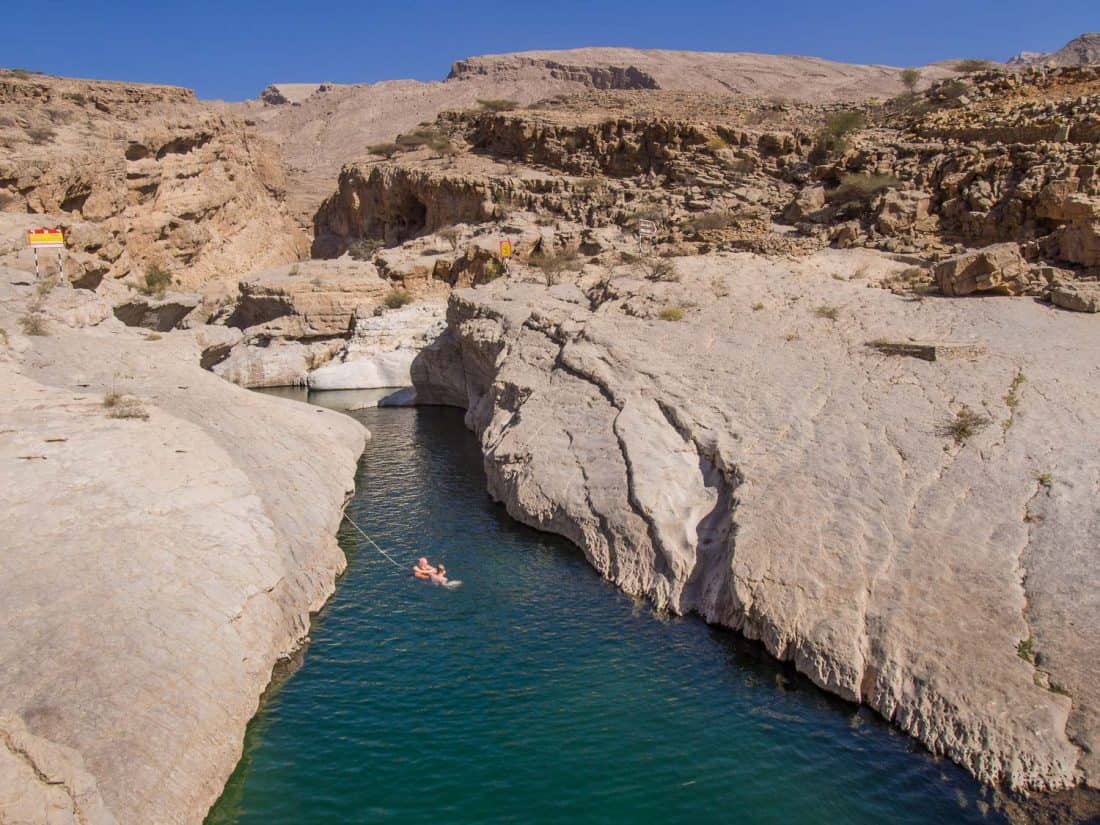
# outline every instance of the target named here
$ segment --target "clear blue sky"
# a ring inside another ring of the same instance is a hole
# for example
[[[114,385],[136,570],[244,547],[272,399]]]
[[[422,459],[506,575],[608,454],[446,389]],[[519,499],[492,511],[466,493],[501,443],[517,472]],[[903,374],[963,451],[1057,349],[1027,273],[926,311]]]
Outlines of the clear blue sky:
[[[1082,32],[1100,30],[1099,0],[1023,0],[931,2],[786,0],[719,2],[715,0],[610,0],[549,0],[539,3],[515,2],[401,0],[298,3],[258,0],[218,3],[205,0],[25,3],[14,0],[0,23],[0,65],[72,76],[170,83],[194,88],[200,97],[235,100],[254,96],[270,81],[358,82],[397,78],[442,79],[454,59],[474,54],[593,45],[802,54],[852,62],[913,65],[954,57],[1006,58],[1022,49],[1051,51]],[[27,24],[39,13],[56,30],[33,32]]]

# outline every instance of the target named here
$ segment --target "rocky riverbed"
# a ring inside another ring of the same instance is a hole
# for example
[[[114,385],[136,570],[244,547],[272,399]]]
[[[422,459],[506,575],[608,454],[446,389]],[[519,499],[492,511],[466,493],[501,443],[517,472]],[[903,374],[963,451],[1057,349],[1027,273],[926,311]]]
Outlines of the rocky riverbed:
[[[239,759],[243,734],[276,663],[299,647],[308,634],[310,614],[324,604],[346,562],[334,536],[367,432],[358,423],[340,414],[247,392],[200,368],[203,332],[158,333],[125,327],[101,298],[71,287],[37,288],[25,272],[0,267],[0,382],[5,387],[0,422],[0,486],[5,492],[0,524],[0,598],[5,614],[0,633],[0,816],[4,823],[200,823]]]

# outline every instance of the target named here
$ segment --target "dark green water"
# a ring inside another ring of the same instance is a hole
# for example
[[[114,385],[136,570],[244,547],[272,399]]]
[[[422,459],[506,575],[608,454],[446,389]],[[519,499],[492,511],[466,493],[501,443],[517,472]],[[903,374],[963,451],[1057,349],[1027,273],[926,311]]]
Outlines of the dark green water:
[[[207,823],[473,823],[580,822],[907,823],[1002,821],[981,788],[949,762],[931,757],[866,711],[832,699],[746,644],[695,619],[663,620],[601,580],[571,544],[515,524],[486,496],[480,454],[458,411],[427,408],[355,412],[374,434],[360,465],[351,516],[397,559],[440,558],[464,585],[452,591],[413,581],[346,530],[340,536],[350,564],[331,602],[317,618],[300,668],[280,681],[249,728],[243,760]]]

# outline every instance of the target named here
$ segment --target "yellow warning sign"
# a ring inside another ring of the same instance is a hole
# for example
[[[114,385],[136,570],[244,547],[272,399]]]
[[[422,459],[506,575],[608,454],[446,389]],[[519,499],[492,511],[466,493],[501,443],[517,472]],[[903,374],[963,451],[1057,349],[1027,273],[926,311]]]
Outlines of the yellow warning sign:
[[[512,257],[512,245],[510,241],[506,240],[502,240],[499,244],[500,258],[505,259]]]
[[[35,247],[64,247],[65,243],[64,239],[64,235],[61,229],[55,228],[45,229],[40,228],[27,231],[27,239],[30,246]]]

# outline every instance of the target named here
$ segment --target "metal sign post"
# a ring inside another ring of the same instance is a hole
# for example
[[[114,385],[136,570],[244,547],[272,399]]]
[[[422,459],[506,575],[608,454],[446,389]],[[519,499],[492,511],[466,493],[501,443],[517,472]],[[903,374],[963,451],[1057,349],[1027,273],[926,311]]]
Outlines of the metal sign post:
[[[512,256],[513,250],[511,241],[506,239],[499,242],[499,252],[504,273],[508,273],[508,261]]]
[[[28,230],[27,235],[28,244],[31,246],[34,256],[36,281],[41,279],[38,253],[39,249],[58,249],[57,256],[58,274],[64,281],[64,261],[65,241],[63,231],[59,228],[37,228]]]

